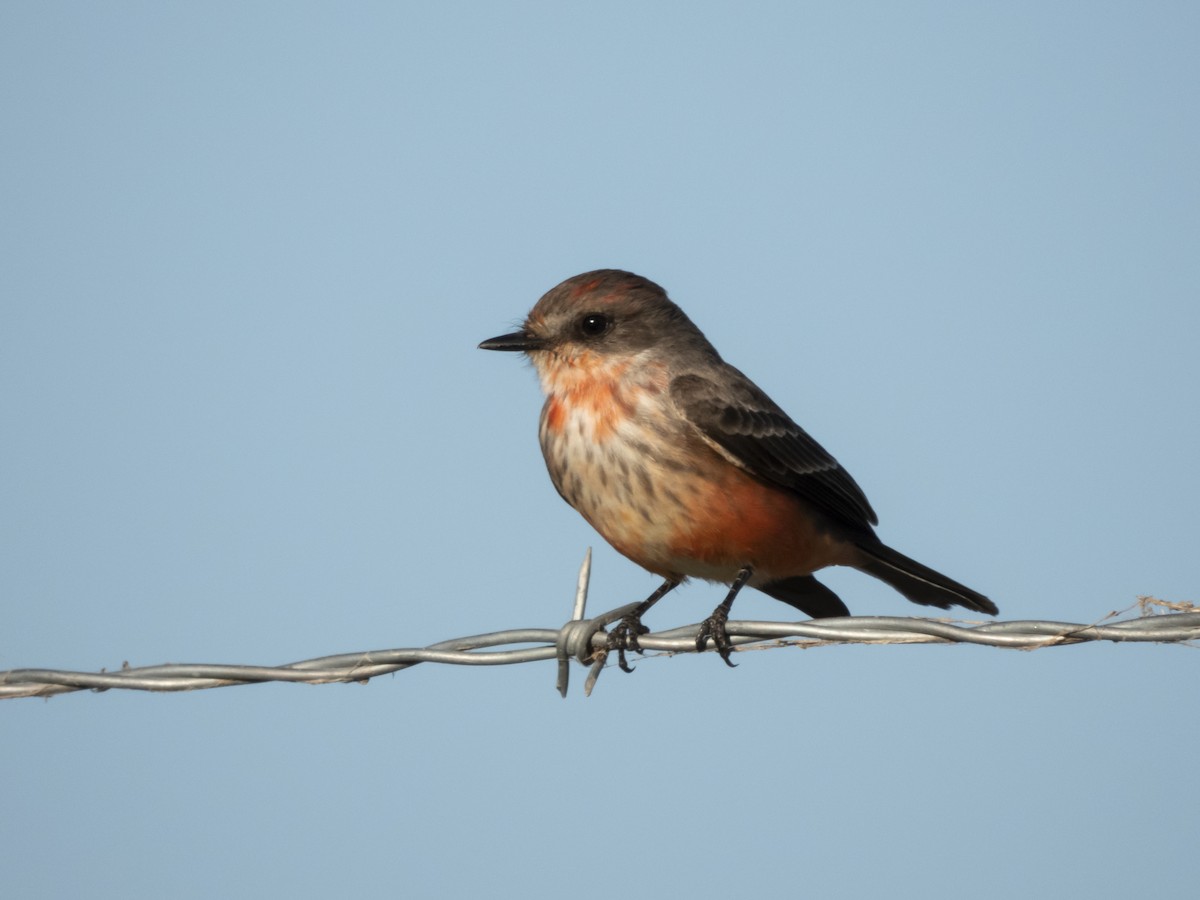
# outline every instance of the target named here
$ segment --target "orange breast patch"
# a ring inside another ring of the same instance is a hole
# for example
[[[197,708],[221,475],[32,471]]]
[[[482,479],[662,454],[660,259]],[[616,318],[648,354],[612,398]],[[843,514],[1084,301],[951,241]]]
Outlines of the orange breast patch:
[[[586,428],[592,440],[599,442],[609,439],[623,420],[634,415],[637,406],[628,396],[621,379],[629,363],[604,364],[593,354],[588,353],[570,362],[559,361],[552,368],[548,367],[545,379],[549,388],[545,420],[547,428],[554,433],[561,433],[566,426],[568,416],[581,416],[586,423]]]

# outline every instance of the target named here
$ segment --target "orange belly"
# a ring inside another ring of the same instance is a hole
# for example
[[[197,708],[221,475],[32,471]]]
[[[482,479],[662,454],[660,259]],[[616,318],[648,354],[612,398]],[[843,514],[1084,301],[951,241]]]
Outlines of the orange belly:
[[[542,444],[549,471],[559,492],[618,551],[641,566],[666,578],[695,577],[729,583],[745,565],[756,569],[751,585],[810,572],[843,561],[843,544],[828,533],[804,501],[786,489],[759,481],[698,440],[679,434],[666,441],[662,434],[638,424],[637,418],[626,418],[597,437],[594,418],[586,412],[549,402],[543,417]],[[583,417],[589,427],[579,428],[575,418]]]
[[[632,369],[625,363],[605,368],[602,361],[586,355],[569,363],[551,357],[538,361],[547,399],[541,417],[540,438],[549,473],[558,491],[618,551],[641,566],[666,578],[696,577],[730,583],[747,564],[755,569],[752,586],[845,562],[844,544],[832,537],[806,503],[790,491],[758,480],[719,454],[673,411],[665,397],[666,372],[655,364]]]
[[[843,562],[843,544],[820,525],[806,503],[788,490],[765,483],[718,457],[703,469],[703,478],[698,478],[688,518],[680,521],[669,549],[681,573],[729,582],[745,564],[755,568],[754,585],[785,577],[810,574],[820,568]]]

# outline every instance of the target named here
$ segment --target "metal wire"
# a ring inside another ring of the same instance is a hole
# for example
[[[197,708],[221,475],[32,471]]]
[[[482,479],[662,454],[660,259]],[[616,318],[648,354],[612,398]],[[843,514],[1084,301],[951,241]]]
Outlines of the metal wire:
[[[263,682],[298,682],[310,684],[361,682],[426,662],[462,665],[502,665],[558,659],[558,691],[566,697],[572,659],[591,666],[584,690],[589,695],[608,658],[606,628],[636,607],[633,603],[590,619],[584,619],[591,563],[590,548],[579,573],[572,619],[558,629],[514,629],[447,640],[424,648],[380,650],[333,655],[277,666],[266,666],[175,663],[92,673],[30,668],[0,672],[0,699],[49,696],[82,690],[185,691]],[[1017,621],[974,624],[919,617],[851,617],[794,622],[730,621],[726,627],[735,647],[743,649],[789,646],[812,647],[834,644],[965,643],[1028,650],[1094,641],[1180,643],[1200,641],[1200,611],[1190,604],[1174,604],[1142,596],[1139,617],[1115,621],[1116,611],[1091,625],[1049,621]],[[694,652],[698,624],[640,636],[641,648],[670,654]],[[542,645],[520,649],[492,649],[521,644]]]

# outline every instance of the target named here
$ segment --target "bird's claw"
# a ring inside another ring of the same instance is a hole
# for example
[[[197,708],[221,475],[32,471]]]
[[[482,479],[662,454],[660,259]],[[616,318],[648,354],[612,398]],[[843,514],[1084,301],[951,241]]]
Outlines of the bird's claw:
[[[627,662],[625,654],[627,650],[631,650],[639,654],[643,653],[638,640],[639,635],[649,633],[649,629],[637,617],[630,615],[622,618],[609,635],[607,643],[607,650],[617,650],[619,668],[626,673],[630,673],[634,670]]]
[[[725,663],[730,667],[737,667],[730,659],[732,644],[726,628],[728,613],[723,608],[718,608],[706,619],[702,622],[696,640],[696,653],[704,652],[708,639],[711,638],[715,648]]]

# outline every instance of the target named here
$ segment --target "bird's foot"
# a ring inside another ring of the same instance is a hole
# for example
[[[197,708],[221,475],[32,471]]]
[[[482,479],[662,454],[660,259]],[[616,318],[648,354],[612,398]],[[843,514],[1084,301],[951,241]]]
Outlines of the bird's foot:
[[[622,618],[609,634],[607,645],[608,651],[616,649],[618,656],[618,664],[621,670],[627,673],[632,673],[633,669],[627,662],[625,653],[629,650],[642,654],[642,650],[639,644],[638,636],[649,632],[648,626],[643,625],[638,615],[631,614]]]
[[[729,611],[723,606],[719,607],[706,619],[702,622],[696,640],[696,649],[698,653],[703,652],[709,638],[725,663],[731,667],[737,667],[731,660],[732,644],[726,628]]]

